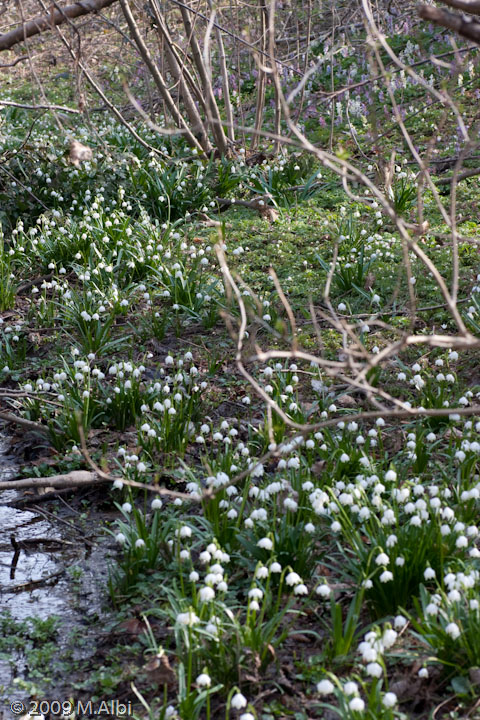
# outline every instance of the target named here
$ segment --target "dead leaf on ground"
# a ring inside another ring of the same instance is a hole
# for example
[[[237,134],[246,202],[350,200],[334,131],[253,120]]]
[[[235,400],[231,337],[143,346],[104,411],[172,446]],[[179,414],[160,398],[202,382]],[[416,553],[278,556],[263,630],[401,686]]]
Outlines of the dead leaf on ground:
[[[206,213],[200,212],[199,214],[198,212],[198,217],[202,222],[203,225],[207,227],[221,227],[222,223],[220,221],[210,218]]]
[[[41,456],[30,461],[29,464],[31,466],[37,466],[44,465],[51,466],[55,466],[59,463],[59,458],[57,454],[51,456]]]
[[[262,152],[254,153],[246,158],[246,166],[252,166],[261,164],[267,160],[272,159],[274,155],[266,154]]]
[[[93,158],[93,153],[91,148],[83,144],[76,140],[72,140],[69,147],[69,156],[70,162],[78,168],[82,162],[89,161]]]
[[[470,668],[469,671],[469,678],[472,684],[475,685],[480,686],[480,668],[476,667],[474,668]]]
[[[463,432],[457,428],[453,427],[447,429],[444,436],[445,438],[449,438],[452,436],[459,438],[463,437]]]
[[[116,629],[117,632],[120,631],[130,635],[139,635],[146,632],[147,628],[146,624],[142,621],[135,617],[132,617],[120,623]]]
[[[267,220],[268,222],[273,223],[278,220],[280,214],[278,210],[272,207],[266,206],[267,207],[262,207],[259,211],[262,218]]]
[[[365,279],[365,281],[364,285],[365,289],[370,290],[374,286],[376,279],[375,275],[372,273],[368,273]]]
[[[312,474],[316,477],[320,477],[323,473],[326,463],[324,460],[321,460],[316,462],[311,466],[311,470]]]
[[[390,684],[389,690],[395,693],[400,700],[407,700],[413,697],[417,694],[419,687],[420,683],[414,681],[410,678],[404,678]]]
[[[336,404],[341,407],[346,408],[353,408],[357,406],[357,401],[350,395],[346,394],[336,398]]]
[[[295,642],[307,644],[311,644],[312,640],[308,637],[306,635],[298,634],[298,632],[295,636]]]
[[[149,674],[150,680],[160,686],[166,685],[169,686],[174,686],[177,680],[175,672],[170,665],[169,660],[166,654],[162,653],[155,656],[144,666],[144,670]]]

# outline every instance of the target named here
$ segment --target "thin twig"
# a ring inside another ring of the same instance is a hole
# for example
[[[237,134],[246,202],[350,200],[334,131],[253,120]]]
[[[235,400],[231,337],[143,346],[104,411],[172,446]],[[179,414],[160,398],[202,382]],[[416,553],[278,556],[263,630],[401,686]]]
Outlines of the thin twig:
[[[0,100],[0,106],[5,106],[28,110],[31,111],[36,111],[51,110],[64,112],[74,114],[81,114],[78,109],[71,108],[64,106],[43,104],[33,105],[23,104],[11,101]]]

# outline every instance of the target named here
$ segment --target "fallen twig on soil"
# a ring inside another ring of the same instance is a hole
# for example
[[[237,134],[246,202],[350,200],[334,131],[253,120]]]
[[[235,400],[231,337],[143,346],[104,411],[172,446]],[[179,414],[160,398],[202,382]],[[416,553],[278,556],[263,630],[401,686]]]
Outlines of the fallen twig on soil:
[[[62,495],[75,491],[75,486],[70,488],[57,489],[51,492],[46,492],[40,495],[34,495],[34,496],[25,494],[12,502],[6,503],[2,503],[3,507],[10,507],[20,509],[26,508],[24,507],[35,509],[36,513],[41,511],[36,507],[38,504],[62,498]],[[59,517],[54,519],[59,520]]]
[[[18,416],[0,410],[0,419],[6,422],[20,425],[28,429],[38,431],[44,433],[48,433],[48,428],[42,424],[34,422]]]
[[[25,291],[35,286],[41,285],[43,282],[47,282],[53,278],[54,274],[53,272],[47,274],[37,278],[35,278],[22,284],[18,286],[17,290],[17,294]]]
[[[4,586],[1,589],[2,592],[11,593],[20,592],[24,591],[28,589],[32,586],[37,586],[41,584],[45,584],[54,579],[56,579],[65,574],[65,569],[62,570],[42,578],[37,579],[28,581],[12,587]]]
[[[480,174],[480,168],[476,168],[472,169],[468,169],[463,172],[456,177],[456,181],[459,182],[465,179],[476,176]],[[449,177],[436,180],[436,185],[444,185],[451,184],[456,176],[454,175]]]

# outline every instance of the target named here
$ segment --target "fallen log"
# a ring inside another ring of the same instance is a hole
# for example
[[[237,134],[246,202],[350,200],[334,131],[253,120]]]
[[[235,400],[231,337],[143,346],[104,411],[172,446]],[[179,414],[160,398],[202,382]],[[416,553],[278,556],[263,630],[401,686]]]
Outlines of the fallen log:
[[[77,471],[73,471],[67,474],[63,474],[42,478],[33,477],[0,482],[0,490],[7,490],[26,489],[48,487],[58,488],[83,487],[107,482],[108,481],[100,477],[94,471],[88,471],[81,470]]]
[[[28,428],[26,429],[44,433],[48,433],[48,427],[39,423],[34,422],[7,412],[0,411],[0,420],[4,421],[8,423],[13,423]]]
[[[130,487],[134,487],[151,492],[155,494],[192,501],[192,497],[187,493],[178,492],[170,489],[142,483],[121,478],[113,477],[101,472],[79,470],[64,474],[56,475],[43,478],[31,477],[0,482],[0,491],[9,490],[32,489],[46,487],[50,487],[55,489],[76,488],[81,488],[100,484],[109,483],[119,480],[125,485]],[[38,501],[31,498],[30,501]]]

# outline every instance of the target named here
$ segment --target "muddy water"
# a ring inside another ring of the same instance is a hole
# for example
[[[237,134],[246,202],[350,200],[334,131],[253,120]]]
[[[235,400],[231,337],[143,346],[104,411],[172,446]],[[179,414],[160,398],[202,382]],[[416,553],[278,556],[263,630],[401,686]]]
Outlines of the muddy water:
[[[88,629],[92,620],[101,616],[107,600],[105,593],[108,560],[105,543],[80,522],[75,509],[61,508],[59,515],[66,523],[44,514],[44,506],[39,505],[39,512],[8,507],[21,496],[15,491],[0,491],[0,614],[9,613],[14,620],[20,622],[30,618],[47,619],[53,616],[59,619],[58,645],[59,655],[70,646],[72,631],[87,641],[80,648],[73,648],[74,657],[86,657],[94,652],[94,632]],[[28,680],[28,662],[19,649],[15,656],[0,660],[0,710],[11,697],[14,680]],[[8,454],[8,443],[0,434],[0,481],[11,479],[19,471],[16,462]],[[91,631],[92,643],[87,642]],[[50,512],[53,505],[47,504]]]

